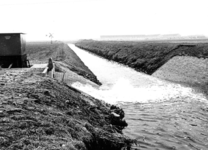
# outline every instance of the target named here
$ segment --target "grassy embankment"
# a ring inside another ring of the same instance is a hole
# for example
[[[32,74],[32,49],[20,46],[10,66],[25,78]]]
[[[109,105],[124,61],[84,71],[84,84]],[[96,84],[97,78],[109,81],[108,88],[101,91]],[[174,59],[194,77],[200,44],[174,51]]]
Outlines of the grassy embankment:
[[[57,68],[64,68],[60,71],[68,72],[70,70],[73,72],[75,72],[80,75],[89,80],[99,85],[101,84],[97,79],[97,78],[91,71],[82,61],[74,52],[74,51],[70,49],[70,48],[67,44],[60,42],[55,42],[52,44],[49,42],[28,42],[26,46],[26,50],[28,54],[28,57],[29,59],[32,64],[37,63],[47,63],[50,57],[57,62],[56,63]],[[67,75],[66,78],[67,80]]]
[[[103,150],[107,149],[112,150],[119,150],[126,147],[129,147],[133,141],[122,134],[122,129],[126,127],[127,123],[123,120],[124,116],[124,111],[117,107],[109,105],[75,89],[65,83],[41,75],[43,68],[23,68],[19,69],[4,69],[0,70],[0,150],[19,150],[69,150]],[[57,64],[60,64],[59,69],[66,69],[67,65],[70,67],[75,67],[75,71],[84,69],[87,72],[86,68],[66,45],[62,43],[58,43],[51,45],[48,43],[29,43],[27,46],[27,53],[28,51],[32,63],[45,63],[49,57],[53,57],[56,61]],[[75,76],[71,78],[77,79]]]
[[[180,83],[186,85],[195,87],[199,87],[206,92],[207,91],[207,85],[208,81],[206,76],[207,72],[206,61],[204,58],[208,58],[208,40],[203,41],[199,40],[181,41],[99,41],[87,40],[83,40],[76,43],[76,46],[86,50],[92,52],[109,60],[112,60],[123,64],[135,69],[135,70],[146,73],[150,75],[159,69],[160,75],[156,75],[164,79]],[[164,67],[162,71],[159,68],[175,56],[191,56],[197,58],[201,58],[198,60],[190,58],[185,59],[182,57],[179,58],[181,62],[173,62],[179,59],[174,59],[168,66]],[[165,76],[160,76],[162,74],[168,74]],[[173,71],[170,73],[168,72]],[[197,82],[200,81],[200,83]]]
[[[123,42],[115,41],[98,41],[88,40],[84,40],[76,43],[76,46],[94,53],[105,58],[109,60],[112,60],[121,63],[137,70],[148,74],[152,74],[153,73],[164,64],[173,57],[176,56],[192,56],[200,58],[207,58],[208,56],[208,43],[186,43],[160,42],[147,42],[125,41],[121,41]]]
[[[125,121],[122,120],[124,116],[123,111],[120,109],[106,104],[69,86],[62,82],[46,77],[39,76],[40,69],[25,68],[23,69],[6,69],[0,70],[0,149],[3,150],[99,150],[103,150],[107,149],[112,150],[120,150],[121,148],[130,146],[133,141],[121,134],[123,128],[127,125]],[[115,117],[111,112],[119,113],[119,117]]]

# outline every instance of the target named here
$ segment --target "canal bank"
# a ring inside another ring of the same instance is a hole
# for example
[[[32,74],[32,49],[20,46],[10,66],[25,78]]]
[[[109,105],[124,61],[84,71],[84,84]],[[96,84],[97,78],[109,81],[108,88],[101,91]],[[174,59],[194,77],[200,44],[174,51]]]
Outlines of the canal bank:
[[[122,109],[111,105],[92,97],[85,93],[70,86],[73,82],[77,81],[97,87],[98,85],[88,80],[80,75],[69,66],[67,64],[68,61],[69,65],[79,64],[79,68],[76,69],[84,68],[87,73],[89,71],[83,63],[76,59],[68,60],[72,56],[62,55],[65,54],[70,54],[70,52],[64,54],[62,43],[57,43],[52,45],[43,43],[39,45],[33,43],[33,50],[30,55],[33,59],[32,68],[0,69],[0,149],[4,150],[21,149],[28,149],[33,150],[42,149],[57,149],[62,150],[71,149],[76,150],[80,149],[85,150],[94,150],[101,149],[119,150],[129,148],[134,142],[133,140],[122,134],[122,130],[127,126]],[[48,58],[52,56],[57,58],[57,54],[63,58],[54,62],[60,65],[56,69],[54,80],[51,78],[42,74]],[[63,72],[60,71],[66,71],[65,75],[70,76],[61,81],[59,76],[63,77]],[[71,53],[75,57],[75,53]],[[96,77],[91,73],[92,77]],[[51,49],[46,49],[47,47]]]
[[[207,113],[208,107],[206,97],[201,93],[197,93],[190,87],[186,87],[182,85],[158,79],[158,78],[146,75],[124,66],[101,58],[80,49],[72,45],[69,45],[88,67],[94,72],[98,79],[103,85],[99,88],[94,88],[86,84],[74,83],[72,86],[85,92],[95,97],[103,100],[107,102],[119,105],[125,111],[125,118],[128,123],[128,127],[124,130],[124,134],[132,138],[137,139],[138,145],[134,148],[147,150],[156,148],[165,150],[168,149],[207,149],[208,135],[206,124],[206,120],[208,119]]]

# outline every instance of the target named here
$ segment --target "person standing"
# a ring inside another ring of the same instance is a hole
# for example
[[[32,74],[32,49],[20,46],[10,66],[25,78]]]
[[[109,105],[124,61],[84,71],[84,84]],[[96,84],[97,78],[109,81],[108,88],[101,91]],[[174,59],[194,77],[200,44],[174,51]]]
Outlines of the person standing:
[[[52,58],[49,58],[47,68],[47,72],[46,72],[48,76],[50,73],[51,78],[55,77],[54,76],[54,72],[55,66],[53,62]]]

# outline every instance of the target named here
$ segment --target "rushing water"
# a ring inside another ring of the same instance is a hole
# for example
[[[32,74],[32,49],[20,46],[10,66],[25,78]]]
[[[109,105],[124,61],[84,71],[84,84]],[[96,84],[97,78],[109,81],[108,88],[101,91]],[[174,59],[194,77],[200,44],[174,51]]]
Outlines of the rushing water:
[[[196,93],[190,88],[184,87],[178,84],[174,84],[137,72],[134,70],[119,64],[111,62],[89,53],[78,48],[73,45],[69,45],[82,60],[95,74],[102,83],[103,85],[98,89],[88,85],[84,85],[77,82],[71,85],[97,98],[112,104],[117,104],[125,110],[125,118],[129,125],[124,131],[124,134],[132,138],[137,139],[138,143],[134,148],[137,149],[154,150],[158,149],[187,150],[208,150],[208,104],[206,99],[202,94]]]

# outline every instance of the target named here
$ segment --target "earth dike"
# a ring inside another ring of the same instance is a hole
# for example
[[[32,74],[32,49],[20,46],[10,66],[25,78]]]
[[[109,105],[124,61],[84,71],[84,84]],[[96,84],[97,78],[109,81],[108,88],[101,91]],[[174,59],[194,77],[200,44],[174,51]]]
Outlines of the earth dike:
[[[87,150],[119,150],[130,149],[131,145],[137,142],[122,134],[122,130],[128,125],[124,119],[124,111],[118,107],[108,104],[76,89],[71,86],[71,84],[78,81],[81,83],[85,83],[97,87],[102,84],[97,79],[97,78],[73,51],[69,48],[67,44],[60,42],[55,42],[52,44],[45,42],[32,42],[27,44],[27,51],[32,68],[15,68],[10,69],[0,68],[0,150],[7,150]],[[55,69],[54,79],[43,73],[44,68],[36,68],[34,64],[39,65],[46,64],[49,58],[54,59]]]
[[[80,48],[84,50],[88,51],[110,60],[123,64],[132,68],[138,71],[151,75],[172,58],[176,56],[191,56],[199,58],[208,58],[208,41],[171,41],[107,41],[85,40],[79,40],[75,45]]]
[[[94,98],[70,86],[63,82],[47,77],[40,76],[40,69],[30,68],[26,68],[24,69],[9,69],[11,70],[4,69],[0,71],[0,82],[1,80],[0,97],[0,146],[2,150],[8,150],[19,149],[30,150],[34,149],[39,150],[84,150],[114,150],[129,149],[131,145],[134,141],[122,134],[122,131],[127,125],[124,119],[124,111],[117,107],[109,105],[104,102]]]

